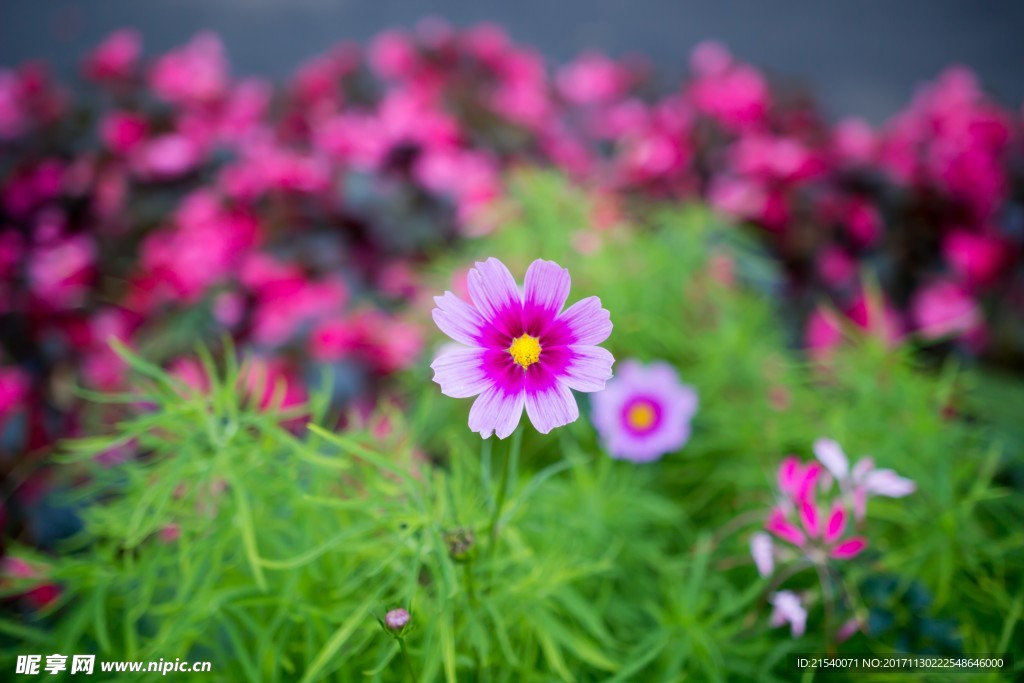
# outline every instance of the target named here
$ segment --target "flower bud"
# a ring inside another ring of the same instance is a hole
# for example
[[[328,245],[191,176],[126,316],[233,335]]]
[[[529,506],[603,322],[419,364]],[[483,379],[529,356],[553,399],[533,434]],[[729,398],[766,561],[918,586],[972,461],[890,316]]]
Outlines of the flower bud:
[[[386,613],[384,621],[387,628],[394,632],[400,632],[409,622],[411,617],[408,611],[402,608],[396,608]]]

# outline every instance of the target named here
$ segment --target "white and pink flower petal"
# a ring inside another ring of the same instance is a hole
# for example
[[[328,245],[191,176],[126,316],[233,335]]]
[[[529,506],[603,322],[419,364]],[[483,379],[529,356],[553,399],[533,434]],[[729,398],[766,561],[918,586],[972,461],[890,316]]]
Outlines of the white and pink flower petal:
[[[480,433],[483,438],[489,438],[493,432],[500,439],[507,438],[513,432],[520,422],[525,402],[525,391],[507,393],[499,387],[492,386],[483,392],[474,402],[469,415],[469,426],[472,431]]]
[[[467,284],[474,306],[487,321],[501,333],[512,338],[522,335],[522,303],[515,280],[506,266],[496,258],[490,258],[485,261],[476,263],[475,268],[471,269],[467,276]]]
[[[813,450],[817,458],[829,471],[837,480],[842,481],[847,478],[849,471],[848,459],[840,446],[836,441],[824,438],[820,438],[813,443]]]
[[[446,292],[443,296],[433,297],[437,307],[432,311],[432,316],[439,329],[454,340],[468,346],[483,346],[484,332],[489,325],[478,311],[451,292]]]
[[[525,403],[527,414],[537,431],[543,434],[547,434],[553,429],[574,422],[579,416],[578,406],[569,388],[558,381],[551,381],[546,386],[534,387],[528,387],[526,391],[526,399]]]
[[[526,273],[523,302],[523,329],[527,333],[539,338],[556,318],[564,306],[569,295],[571,280],[568,270],[551,261],[538,259],[531,264]]]
[[[756,567],[760,576],[767,577],[771,575],[774,569],[773,543],[771,538],[768,534],[761,532],[757,532],[752,537],[750,543],[750,551]]]
[[[867,492],[872,494],[889,497],[904,497],[916,491],[916,485],[912,480],[902,477],[890,469],[879,469],[869,472],[865,478],[864,485]]]
[[[479,394],[495,384],[484,370],[484,350],[475,348],[449,350],[434,360],[431,366],[435,373],[433,380],[439,384],[444,395],[455,398],[468,398]]]
[[[584,392],[597,392],[603,390],[607,382],[613,376],[612,367],[614,360],[612,354],[604,348],[596,346],[571,346],[565,348],[561,367],[552,367],[544,363],[545,368],[550,367],[553,372],[573,390]]]
[[[577,302],[560,314],[545,333],[545,337],[550,345],[596,345],[606,340],[613,329],[609,312],[602,307],[599,297],[588,297]]]

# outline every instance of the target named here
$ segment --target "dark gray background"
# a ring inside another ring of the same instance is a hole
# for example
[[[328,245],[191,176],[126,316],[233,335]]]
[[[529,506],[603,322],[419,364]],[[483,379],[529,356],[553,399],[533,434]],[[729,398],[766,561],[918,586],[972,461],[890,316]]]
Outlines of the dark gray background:
[[[562,61],[591,46],[618,55],[636,52],[647,56],[664,77],[674,77],[683,71],[691,47],[704,38],[723,40],[736,54],[766,69],[772,75],[813,89],[832,116],[858,114],[879,122],[900,108],[910,97],[915,86],[954,62],[974,67],[990,92],[1017,109],[1024,95],[1024,2],[993,0],[718,0],[447,0],[430,2],[414,0],[369,1],[365,0],[0,0],[0,64],[11,65],[30,58],[45,58],[68,77],[84,53],[112,29],[133,25],[143,33],[147,53],[164,50],[183,42],[200,29],[215,29],[226,43],[235,73],[283,77],[302,61],[342,39],[365,40],[385,27],[410,26],[424,16],[442,16],[461,26],[488,19],[504,25],[516,40],[534,45],[555,61]]]

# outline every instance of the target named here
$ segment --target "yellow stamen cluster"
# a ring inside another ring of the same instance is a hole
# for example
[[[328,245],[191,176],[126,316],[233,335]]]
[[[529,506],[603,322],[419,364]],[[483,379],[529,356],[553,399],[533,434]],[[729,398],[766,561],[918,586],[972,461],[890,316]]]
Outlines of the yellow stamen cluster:
[[[538,339],[527,334],[514,339],[508,350],[516,363],[525,369],[539,361],[541,350],[541,346]]]
[[[641,431],[648,429],[654,424],[656,418],[656,414],[652,405],[648,402],[640,401],[631,406],[627,412],[626,418],[629,426],[636,430]]]

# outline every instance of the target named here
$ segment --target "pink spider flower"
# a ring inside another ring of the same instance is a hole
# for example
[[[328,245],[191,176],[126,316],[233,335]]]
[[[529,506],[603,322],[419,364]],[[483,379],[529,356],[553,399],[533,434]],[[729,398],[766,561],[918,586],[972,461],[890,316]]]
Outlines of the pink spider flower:
[[[848,514],[842,500],[836,500],[826,514],[822,511],[812,498],[808,497],[798,503],[795,513],[778,506],[772,510],[766,523],[765,528],[777,537],[803,550],[809,558],[817,562],[821,562],[828,558],[840,560],[853,558],[862,552],[867,546],[867,540],[859,536],[844,538],[847,525]],[[790,521],[795,515],[797,522]]]
[[[857,521],[865,517],[868,496],[903,497],[913,493],[916,489],[915,483],[909,479],[902,477],[890,469],[879,469],[875,467],[873,459],[869,457],[862,458],[851,469],[847,457],[838,443],[829,439],[822,438],[815,441],[813,448],[815,455],[837,482],[843,498],[851,504]]]
[[[598,297],[587,297],[563,311],[569,293],[571,280],[568,271],[552,261],[535,260],[527,270],[524,290],[521,294],[511,273],[501,261],[492,258],[476,264],[467,277],[472,306],[450,292],[435,298],[434,321],[444,333],[467,347],[444,352],[433,362],[434,378],[445,395],[457,398],[478,396],[469,414],[469,428],[487,438],[494,432],[501,439],[508,437],[518,426],[524,407],[531,422],[541,434],[577,420],[580,412],[571,391],[592,392],[601,391],[612,374],[613,356],[598,345],[610,335],[612,328],[609,312],[602,307]]]

